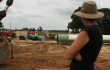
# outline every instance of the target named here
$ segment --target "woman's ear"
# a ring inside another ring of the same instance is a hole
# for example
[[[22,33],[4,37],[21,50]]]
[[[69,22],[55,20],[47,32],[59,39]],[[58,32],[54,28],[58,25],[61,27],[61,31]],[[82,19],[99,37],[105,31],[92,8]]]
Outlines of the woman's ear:
[[[84,24],[84,18],[81,18],[81,19]]]

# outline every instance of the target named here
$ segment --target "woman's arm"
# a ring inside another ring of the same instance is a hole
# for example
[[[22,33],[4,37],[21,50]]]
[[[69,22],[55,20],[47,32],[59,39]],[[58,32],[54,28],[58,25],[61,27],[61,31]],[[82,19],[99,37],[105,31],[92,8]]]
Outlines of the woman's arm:
[[[86,31],[81,31],[76,39],[72,44],[68,50],[67,51],[66,57],[68,60],[72,60],[79,51],[88,43],[89,39],[89,37]]]

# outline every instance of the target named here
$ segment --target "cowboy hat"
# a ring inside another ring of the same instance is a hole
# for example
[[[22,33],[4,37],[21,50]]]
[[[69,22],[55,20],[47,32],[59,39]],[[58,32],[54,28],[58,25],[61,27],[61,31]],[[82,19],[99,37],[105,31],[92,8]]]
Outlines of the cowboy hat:
[[[80,11],[73,13],[77,16],[88,19],[95,19],[102,18],[104,15],[104,13],[100,12],[97,11],[97,6],[95,2],[90,1],[88,2],[84,2],[82,6],[81,11]]]

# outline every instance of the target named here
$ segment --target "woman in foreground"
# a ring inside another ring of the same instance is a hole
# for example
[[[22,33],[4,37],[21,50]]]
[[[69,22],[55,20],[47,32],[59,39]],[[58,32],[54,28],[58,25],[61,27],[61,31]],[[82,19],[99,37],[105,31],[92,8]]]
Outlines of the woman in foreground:
[[[70,66],[70,70],[95,70],[94,65],[94,63],[96,60],[102,46],[103,41],[102,34],[101,30],[96,21],[96,19],[102,18],[105,15],[101,12],[98,12],[97,10],[97,6],[95,2],[90,1],[88,2],[84,2],[82,6],[81,11],[77,12],[74,13],[74,15],[81,17],[82,21],[85,26],[85,28],[84,26],[76,39],[72,44],[70,48],[69,48],[67,52],[66,57],[68,60],[72,60]]]

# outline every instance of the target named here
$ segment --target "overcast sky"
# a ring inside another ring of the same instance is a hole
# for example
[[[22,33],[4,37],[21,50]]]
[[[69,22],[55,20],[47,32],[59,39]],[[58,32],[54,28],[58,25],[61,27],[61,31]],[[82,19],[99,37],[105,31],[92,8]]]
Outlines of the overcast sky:
[[[13,5],[9,7],[9,8],[7,12],[7,16],[1,21],[3,23],[4,27],[4,28],[8,28],[15,29],[15,28],[20,29],[27,27],[28,28],[33,28],[37,29],[40,25],[43,29],[44,30],[67,30],[67,26],[70,21],[71,23],[71,19],[70,17],[75,10],[76,9],[80,6],[81,7],[84,1],[91,1],[89,0],[14,0]],[[98,9],[103,8],[109,8],[110,6],[110,0],[90,0],[96,2],[97,4]],[[3,10],[5,8],[6,4],[6,1],[8,0],[3,0],[0,4],[0,10]],[[11,23],[11,28],[10,26]]]

